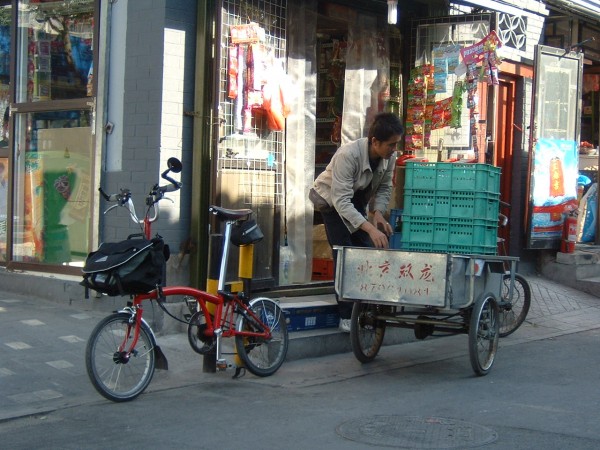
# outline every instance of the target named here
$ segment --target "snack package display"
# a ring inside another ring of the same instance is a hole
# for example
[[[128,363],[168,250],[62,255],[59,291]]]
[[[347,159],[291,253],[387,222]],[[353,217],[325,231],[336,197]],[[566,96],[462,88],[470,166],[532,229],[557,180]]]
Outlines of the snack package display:
[[[412,152],[416,150],[431,150],[432,131],[436,140],[451,142],[450,146],[456,146],[474,153],[475,161],[479,161],[479,147],[484,144],[479,141],[479,104],[478,85],[483,82],[493,86],[498,84],[498,66],[502,62],[496,51],[503,45],[495,32],[491,31],[479,41],[471,45],[462,46],[451,41],[457,37],[453,35],[449,43],[437,43],[431,47],[430,54],[422,57],[419,61],[431,61],[431,64],[423,64],[412,69],[407,89],[407,100],[405,150]],[[436,132],[445,128],[464,130],[455,132]],[[468,110],[468,116],[463,109],[464,105]]]

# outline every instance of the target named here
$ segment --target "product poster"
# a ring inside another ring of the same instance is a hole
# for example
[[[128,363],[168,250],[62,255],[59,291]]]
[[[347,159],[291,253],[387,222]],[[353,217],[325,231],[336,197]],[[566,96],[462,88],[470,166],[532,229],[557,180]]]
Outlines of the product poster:
[[[577,208],[578,147],[575,141],[552,139],[539,139],[536,144],[532,177],[532,201],[531,240],[559,240],[562,234],[564,214]]]

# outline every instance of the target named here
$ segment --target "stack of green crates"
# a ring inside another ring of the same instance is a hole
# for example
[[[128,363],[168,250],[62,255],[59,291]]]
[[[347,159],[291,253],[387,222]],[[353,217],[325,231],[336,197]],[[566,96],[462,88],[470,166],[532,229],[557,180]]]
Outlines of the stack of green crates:
[[[407,162],[404,196],[404,208],[401,215],[401,231],[400,243],[392,239],[391,248],[399,248],[409,251],[490,255],[497,253],[497,236],[499,205],[500,168],[487,164],[428,162]]]

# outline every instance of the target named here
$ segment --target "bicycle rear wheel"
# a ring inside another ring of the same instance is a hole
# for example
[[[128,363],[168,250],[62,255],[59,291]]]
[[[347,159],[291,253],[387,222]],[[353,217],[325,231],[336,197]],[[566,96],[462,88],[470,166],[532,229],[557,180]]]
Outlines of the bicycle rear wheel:
[[[283,312],[277,303],[270,299],[262,297],[250,301],[249,309],[271,330],[271,337],[267,339],[260,337],[248,337],[236,334],[235,341],[238,354],[248,370],[256,376],[264,377],[269,376],[276,372],[285,360],[288,347],[288,335],[287,326]],[[236,327],[236,332],[250,331],[260,333],[264,331],[262,326],[249,316],[240,314],[237,320]]]
[[[375,318],[377,314],[381,312],[382,306],[363,302],[355,302],[352,311],[350,336],[352,349],[355,356],[361,363],[367,363],[373,360],[376,356],[383,342],[386,326],[386,322]]]
[[[124,351],[119,351],[120,347],[128,350],[134,337],[135,325],[129,323],[131,315],[127,313],[116,313],[104,318],[93,330],[87,343],[85,359],[88,375],[95,389],[104,397],[115,402],[122,402],[132,400],[141,394],[149,384],[153,376],[155,368],[154,338],[149,328],[144,322],[141,326],[138,341],[134,350],[129,354]]]
[[[515,274],[513,293],[511,298],[509,298],[510,286],[510,274],[508,273],[503,276],[502,296],[502,300],[500,304],[500,337],[506,337],[518,329],[525,320],[531,305],[531,289],[526,279],[521,274]]]

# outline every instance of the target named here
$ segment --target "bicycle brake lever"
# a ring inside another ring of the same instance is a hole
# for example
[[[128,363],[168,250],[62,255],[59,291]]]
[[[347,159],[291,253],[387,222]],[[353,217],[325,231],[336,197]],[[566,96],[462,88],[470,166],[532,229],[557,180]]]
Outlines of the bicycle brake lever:
[[[116,204],[114,205],[113,205],[108,208],[104,211],[104,214],[106,214],[111,210],[119,206],[120,205]]]

